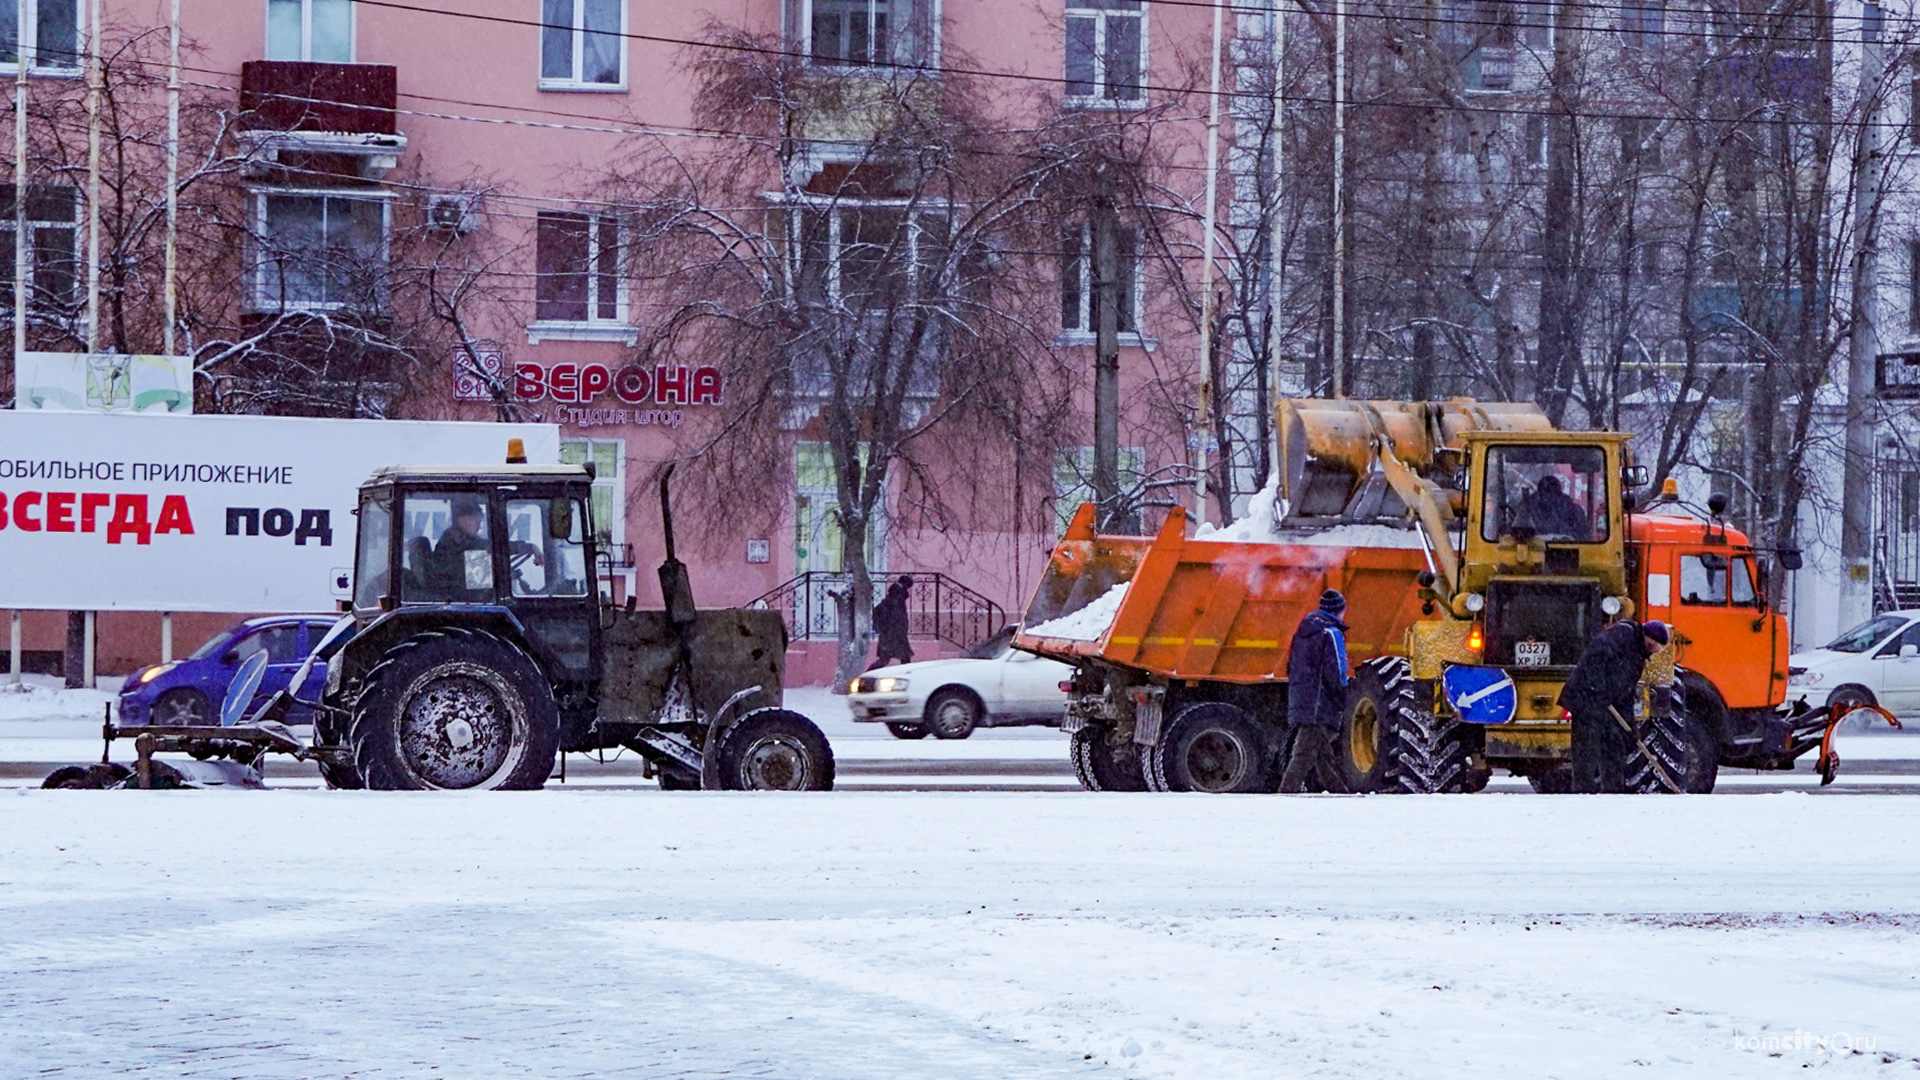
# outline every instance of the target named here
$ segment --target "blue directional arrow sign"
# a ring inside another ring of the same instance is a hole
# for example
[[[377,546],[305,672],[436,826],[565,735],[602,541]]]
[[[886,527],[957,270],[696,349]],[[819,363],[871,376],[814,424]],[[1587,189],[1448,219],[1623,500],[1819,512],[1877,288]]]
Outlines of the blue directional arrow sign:
[[[1513,680],[1500,668],[1470,665],[1451,665],[1443,671],[1442,684],[1446,698],[1462,721],[1479,724],[1503,724],[1512,721],[1517,708],[1517,692]]]

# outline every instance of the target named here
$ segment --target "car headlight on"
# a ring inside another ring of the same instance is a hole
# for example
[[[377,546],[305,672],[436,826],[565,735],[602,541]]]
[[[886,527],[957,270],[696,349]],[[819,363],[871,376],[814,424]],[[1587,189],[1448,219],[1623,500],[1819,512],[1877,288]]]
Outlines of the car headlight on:
[[[876,680],[876,691],[880,693],[891,693],[904,691],[909,687],[907,678],[891,677],[882,677]]]
[[[140,685],[146,684],[177,665],[177,661],[163,664],[155,665],[143,670],[135,681]]]

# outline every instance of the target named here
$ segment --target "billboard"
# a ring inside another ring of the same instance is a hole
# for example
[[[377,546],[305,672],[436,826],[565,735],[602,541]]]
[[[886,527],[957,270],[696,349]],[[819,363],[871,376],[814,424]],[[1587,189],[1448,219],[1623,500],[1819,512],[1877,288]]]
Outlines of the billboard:
[[[504,462],[508,438],[521,438],[532,463],[556,463],[560,457],[557,425],[0,411],[0,608],[242,612],[328,611],[351,593],[357,487],[378,467],[400,464],[484,464]]]
[[[193,412],[192,366],[190,357],[136,354],[25,352],[17,368],[15,409],[75,412],[131,412],[185,414]]]

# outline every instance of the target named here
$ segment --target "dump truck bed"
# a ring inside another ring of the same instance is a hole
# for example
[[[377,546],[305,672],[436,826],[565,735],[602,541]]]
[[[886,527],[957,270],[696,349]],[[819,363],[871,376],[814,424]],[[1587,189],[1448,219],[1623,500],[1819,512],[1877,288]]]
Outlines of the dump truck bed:
[[[1358,536],[1401,544],[1342,544],[1341,533],[1249,542],[1187,538],[1185,512],[1175,508],[1155,538],[1094,534],[1092,505],[1083,506],[1054,552],[1015,642],[1021,649],[1069,663],[1095,659],[1172,678],[1255,684],[1284,680],[1291,636],[1326,588],[1338,589],[1348,597],[1349,651],[1353,663],[1402,649],[1406,626],[1423,618],[1416,577],[1430,565],[1413,531],[1369,529]]]

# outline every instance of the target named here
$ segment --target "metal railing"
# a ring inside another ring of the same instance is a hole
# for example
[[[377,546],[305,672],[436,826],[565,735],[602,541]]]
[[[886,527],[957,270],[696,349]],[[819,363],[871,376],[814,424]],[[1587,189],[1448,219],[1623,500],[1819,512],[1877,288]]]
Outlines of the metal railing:
[[[966,648],[999,631],[1008,622],[1005,610],[987,597],[938,572],[912,572],[913,584],[907,597],[909,637],[944,640]],[[791,640],[838,639],[840,629],[839,607],[836,601],[850,586],[850,576],[844,572],[808,571],[794,577],[750,603],[748,607],[778,610],[784,614]],[[898,575],[877,572],[874,576],[875,603],[883,596],[886,585]]]

